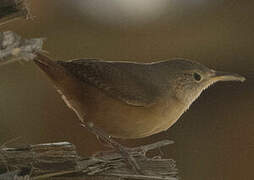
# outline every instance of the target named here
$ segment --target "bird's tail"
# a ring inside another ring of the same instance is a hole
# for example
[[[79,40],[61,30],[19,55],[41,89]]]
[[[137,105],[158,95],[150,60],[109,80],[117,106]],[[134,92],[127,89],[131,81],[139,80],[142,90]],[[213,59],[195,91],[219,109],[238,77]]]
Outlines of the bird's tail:
[[[35,64],[44,72],[45,72],[47,76],[49,76],[50,79],[55,81],[59,79],[64,71],[63,67],[55,61],[51,59],[51,58],[40,52],[36,52],[36,57],[34,59]]]

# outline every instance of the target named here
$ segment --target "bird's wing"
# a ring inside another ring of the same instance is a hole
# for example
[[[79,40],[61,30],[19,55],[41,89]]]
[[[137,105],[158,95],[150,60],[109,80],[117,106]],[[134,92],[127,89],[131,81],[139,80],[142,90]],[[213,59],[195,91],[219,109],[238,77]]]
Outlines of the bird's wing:
[[[58,63],[65,67],[65,69],[77,78],[83,82],[87,83],[101,90],[108,95],[114,98],[116,98],[130,105],[139,106],[148,106],[155,103],[159,96],[159,90],[149,77],[149,71],[146,64],[129,63],[119,62],[114,62],[95,60],[76,60],[64,62],[65,61],[58,61]]]

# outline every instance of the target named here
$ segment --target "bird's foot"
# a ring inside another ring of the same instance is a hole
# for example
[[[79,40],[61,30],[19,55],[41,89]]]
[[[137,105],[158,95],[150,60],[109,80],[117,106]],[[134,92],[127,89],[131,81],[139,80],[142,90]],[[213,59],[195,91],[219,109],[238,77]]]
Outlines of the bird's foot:
[[[115,145],[114,147],[121,155],[127,164],[129,168],[130,168],[135,172],[138,174],[143,174],[139,165],[131,148],[126,147],[118,143],[116,147]]]
[[[124,146],[119,143],[110,137],[108,134],[101,130],[97,128],[91,123],[83,123],[85,122],[81,123],[81,126],[86,128],[100,139],[105,142],[121,154],[121,155],[126,162],[129,167],[137,173],[139,174],[143,174],[139,165],[134,156],[133,150],[130,148]],[[96,154],[97,156],[100,154]]]

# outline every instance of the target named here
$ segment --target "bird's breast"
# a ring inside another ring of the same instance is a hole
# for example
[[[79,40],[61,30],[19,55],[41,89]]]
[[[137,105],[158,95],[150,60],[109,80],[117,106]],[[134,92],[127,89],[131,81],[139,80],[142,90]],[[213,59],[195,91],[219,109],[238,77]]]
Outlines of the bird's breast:
[[[87,114],[85,119],[93,121],[95,125],[96,125],[114,137],[125,138],[139,138],[149,136],[166,130],[174,124],[181,115],[183,113],[182,108],[182,104],[178,102],[175,98],[170,98],[170,100],[162,100],[148,107],[138,106],[133,106],[119,100],[110,97],[99,91],[95,89],[89,96],[94,98],[89,100],[87,105]]]
[[[108,133],[110,135],[114,137],[129,139],[132,138],[140,138],[152,135],[166,130],[174,124],[184,111],[182,104],[178,102],[176,98],[166,98],[162,99],[155,103],[150,106],[136,106],[130,105],[120,100],[111,97],[107,95],[102,91],[92,86],[85,84],[79,85],[72,84],[69,89],[67,88],[61,88],[61,85],[59,91],[68,107],[72,109],[78,116],[80,120],[90,121],[94,123],[94,125]]]
[[[162,131],[165,131],[173,125],[180,117],[184,112],[184,108],[183,104],[178,101],[176,100],[178,99],[171,98],[170,99],[161,101],[156,105],[155,106],[153,110],[154,118],[154,119],[149,120],[152,122],[151,126],[153,129],[154,130],[150,132],[153,134],[154,134],[158,133]]]

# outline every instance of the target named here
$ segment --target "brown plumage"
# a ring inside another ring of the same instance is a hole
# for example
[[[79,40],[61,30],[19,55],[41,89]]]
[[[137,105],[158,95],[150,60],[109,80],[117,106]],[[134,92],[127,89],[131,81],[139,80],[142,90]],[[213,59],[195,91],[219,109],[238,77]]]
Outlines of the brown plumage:
[[[212,70],[201,64],[192,61],[181,59],[170,60],[151,63],[118,62],[105,61],[93,59],[89,59],[66,61],[53,61],[45,55],[39,53],[34,61],[47,75],[50,78],[67,105],[75,112],[81,121],[90,121],[113,137],[126,138],[139,138],[148,136],[166,130],[173,125],[205,88],[218,81],[225,80],[233,80],[244,81],[243,77],[239,75],[230,73],[224,73]]]

